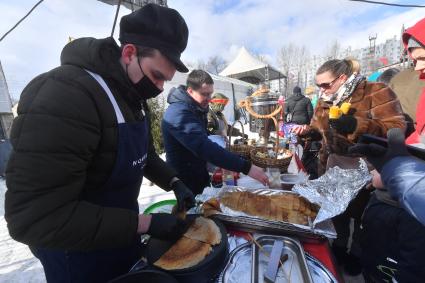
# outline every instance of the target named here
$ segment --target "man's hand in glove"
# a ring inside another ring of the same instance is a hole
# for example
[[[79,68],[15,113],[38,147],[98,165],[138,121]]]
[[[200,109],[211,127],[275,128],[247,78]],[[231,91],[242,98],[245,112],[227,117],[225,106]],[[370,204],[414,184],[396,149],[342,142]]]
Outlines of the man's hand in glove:
[[[172,191],[173,190],[177,200],[177,203],[178,211],[184,211],[189,209],[195,206],[195,201],[194,196],[190,189],[180,180],[176,180],[178,181],[173,182],[171,186]]]
[[[393,158],[399,156],[408,156],[409,154],[406,147],[404,137],[405,139],[404,133],[401,129],[397,128],[391,128],[387,133],[388,149],[382,146],[375,144],[357,144],[349,148],[349,153],[353,153],[360,154],[366,156],[367,160],[375,167],[378,172],[380,172],[385,163],[386,163]]]
[[[148,216],[151,216],[150,225],[146,232],[148,234],[155,238],[166,240],[169,239],[176,240],[180,238],[187,230],[189,228],[190,222],[180,219],[175,216],[171,214],[163,213],[155,213]]]
[[[329,124],[331,128],[335,129],[336,132],[343,135],[353,134],[357,127],[357,121],[355,117],[351,115],[342,115],[340,118],[336,119],[329,119]]]

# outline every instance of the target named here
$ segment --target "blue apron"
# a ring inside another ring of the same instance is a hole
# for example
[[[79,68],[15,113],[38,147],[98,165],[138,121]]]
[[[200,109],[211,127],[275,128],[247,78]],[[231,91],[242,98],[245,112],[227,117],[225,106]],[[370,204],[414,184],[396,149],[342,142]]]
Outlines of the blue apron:
[[[148,129],[147,118],[133,123],[126,123],[114,97],[105,82],[99,75],[86,70],[102,87],[107,94],[114,108],[118,124],[118,146],[116,159],[112,173],[110,177],[100,190],[94,193],[85,193],[81,199],[101,206],[128,209],[139,212],[137,199],[143,177],[143,169],[146,164],[148,145]],[[141,245],[140,240],[137,236],[137,241],[125,248],[80,252],[48,249],[31,247],[31,251],[41,261],[48,282],[106,282],[127,272],[141,258]]]

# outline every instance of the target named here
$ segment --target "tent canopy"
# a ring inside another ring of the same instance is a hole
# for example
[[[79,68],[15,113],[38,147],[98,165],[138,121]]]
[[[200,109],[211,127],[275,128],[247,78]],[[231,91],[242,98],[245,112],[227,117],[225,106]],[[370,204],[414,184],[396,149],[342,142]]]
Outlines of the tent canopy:
[[[167,6],[167,1],[165,0],[121,0],[121,4],[122,5],[131,10],[135,10],[139,9],[143,6],[149,3],[152,3],[157,4],[163,6]],[[118,5],[118,4],[120,1],[120,0],[99,0],[97,1],[103,2],[107,4],[114,5]]]
[[[371,82],[376,82],[378,78],[382,73],[383,72],[377,71],[373,73],[366,79]]]
[[[236,57],[219,75],[244,80],[245,77],[250,81],[255,83],[254,80],[261,82],[268,80],[273,80],[286,77],[276,69],[265,63],[256,58],[247,51],[245,47],[242,47]]]

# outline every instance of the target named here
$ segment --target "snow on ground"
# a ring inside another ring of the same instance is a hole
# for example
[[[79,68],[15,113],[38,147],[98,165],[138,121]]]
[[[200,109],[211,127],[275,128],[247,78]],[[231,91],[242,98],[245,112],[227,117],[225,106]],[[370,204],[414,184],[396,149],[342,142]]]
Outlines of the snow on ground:
[[[0,179],[0,283],[37,283],[46,282],[41,263],[32,254],[27,246],[13,240],[9,235],[6,222],[4,218],[4,201],[6,188],[4,179]],[[140,195],[138,199],[141,212],[151,204],[163,200],[175,198],[173,192],[166,192],[155,186],[149,186],[146,181],[141,187]]]

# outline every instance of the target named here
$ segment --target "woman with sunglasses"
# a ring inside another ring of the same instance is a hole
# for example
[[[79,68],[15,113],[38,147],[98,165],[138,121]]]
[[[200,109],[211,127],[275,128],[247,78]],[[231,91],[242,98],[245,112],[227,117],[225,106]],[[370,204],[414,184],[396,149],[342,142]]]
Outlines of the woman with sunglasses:
[[[294,129],[295,132],[312,140],[320,140],[322,145],[319,152],[318,169],[319,176],[324,173],[327,166],[332,168],[330,164],[338,158],[328,160],[329,154],[336,154],[331,157],[347,155],[349,147],[355,143],[362,134],[370,134],[381,137],[385,137],[388,130],[392,128],[400,128],[405,129],[405,121],[400,104],[394,92],[382,83],[375,83],[367,82],[365,78],[359,74],[359,64],[353,60],[338,60],[334,59],[324,63],[316,72],[316,83],[320,90],[320,96],[310,125],[300,126]],[[370,197],[370,190],[362,190],[354,201],[353,200],[345,212],[333,219],[334,225],[338,235],[334,242],[332,248],[339,263],[343,265],[347,273],[354,275],[361,273],[361,267],[359,259],[360,251],[358,236],[359,236],[361,215]],[[349,111],[339,117],[328,118],[331,107],[341,107],[343,103],[349,103]],[[350,233],[350,218],[354,218],[355,222],[350,254],[347,254],[347,246]]]
[[[344,59],[344,60],[333,59],[324,63],[316,72],[316,84],[320,91],[319,99],[310,125],[297,126],[293,130],[296,134],[322,141],[322,146],[319,158],[319,175],[323,174],[329,154],[333,153],[345,155],[349,146],[355,143],[362,134],[370,134],[386,138],[386,131],[391,128],[405,128],[405,122],[400,103],[395,93],[383,84],[367,82],[365,78],[359,74],[360,67],[357,61]],[[329,119],[329,111],[331,106],[340,106],[346,102],[350,103],[349,111],[336,119]]]

